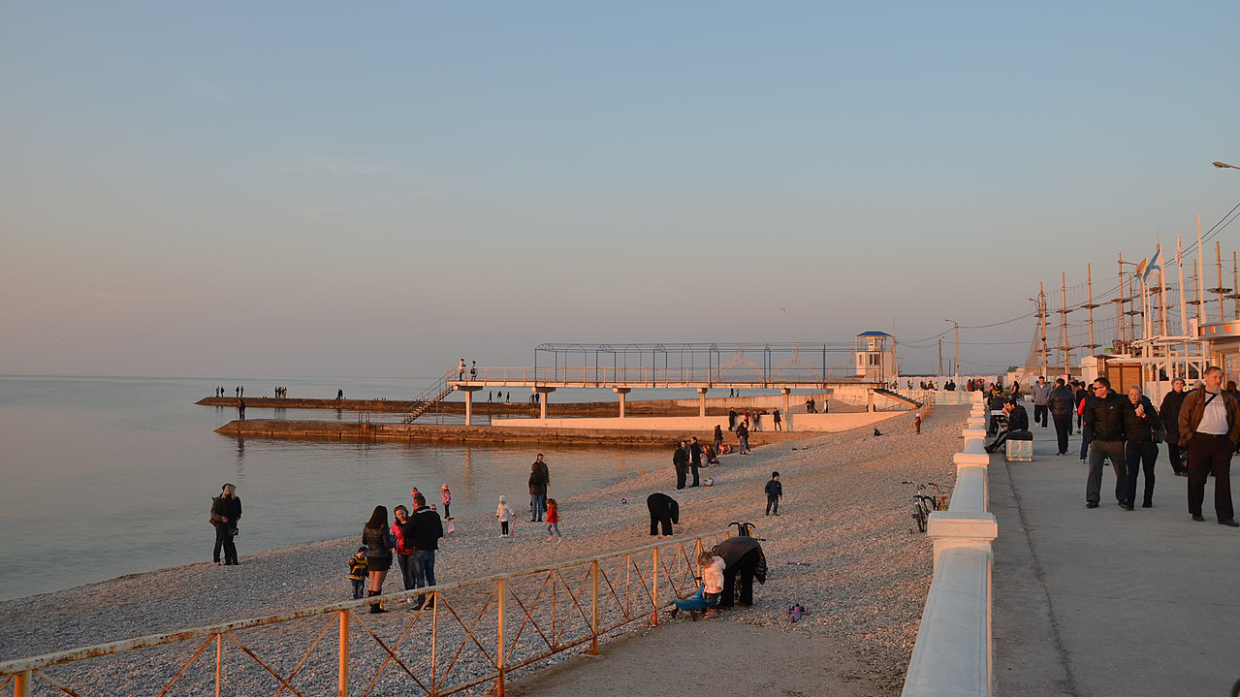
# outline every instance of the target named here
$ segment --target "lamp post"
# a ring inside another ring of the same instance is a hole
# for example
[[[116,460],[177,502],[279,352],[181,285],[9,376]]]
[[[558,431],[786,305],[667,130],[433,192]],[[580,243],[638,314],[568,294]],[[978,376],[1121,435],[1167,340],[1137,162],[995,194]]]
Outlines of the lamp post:
[[[1240,166],[1237,166],[1218,161],[1212,163],[1215,167],[1220,169],[1227,168],[1236,169],[1240,170]]]
[[[947,319],[945,321],[953,323],[955,331],[955,361],[953,371],[954,376],[953,381],[958,383],[959,371],[959,324],[955,320]]]

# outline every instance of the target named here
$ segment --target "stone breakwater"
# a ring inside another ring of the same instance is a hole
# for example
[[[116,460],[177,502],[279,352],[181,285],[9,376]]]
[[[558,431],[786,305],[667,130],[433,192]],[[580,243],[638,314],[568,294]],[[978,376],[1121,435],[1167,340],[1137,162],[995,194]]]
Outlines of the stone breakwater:
[[[735,520],[756,521],[772,569],[766,586],[758,586],[756,607],[725,612],[717,619],[796,634],[837,638],[850,646],[879,694],[898,695],[931,577],[931,542],[912,530],[909,481],[951,484],[955,475],[950,456],[958,450],[966,407],[938,407],[919,435],[912,434],[911,414],[894,417],[878,438],[868,428],[761,447],[749,456],[731,455],[703,473],[715,479],[715,486],[675,492],[672,466],[561,501],[563,544],[548,543],[537,525],[521,524],[515,539],[499,539],[492,515],[457,519],[455,533],[442,541],[437,570],[441,584],[631,548],[649,542],[644,496],[655,490],[672,494],[682,503],[681,537],[716,530]],[[223,568],[204,563],[125,577],[54,593],[0,603],[0,659],[6,660],[50,651],[340,601],[349,597],[344,563],[360,542],[356,535],[247,556],[241,542],[242,566]],[[169,662],[173,673],[193,648],[148,650],[90,670],[48,669],[82,692],[125,691],[124,685],[144,685]],[[317,624],[253,641],[264,646],[264,656],[290,671],[321,627]],[[334,642],[325,639],[298,678],[299,684],[335,684]],[[786,494],[779,517],[764,518],[763,484],[779,469]],[[378,616],[363,615],[369,627],[395,641],[411,615],[399,610]],[[245,695],[272,681],[263,671],[232,669],[229,692]],[[358,530],[373,505],[407,503],[408,482],[393,482],[391,501],[357,501]],[[372,694],[394,694],[407,688],[408,678],[390,666]],[[789,624],[786,610],[795,601],[810,609],[800,623]],[[463,670],[486,671],[486,660],[463,654]],[[211,540],[207,529],[202,539],[176,542],[201,545],[206,557]],[[510,497],[519,513],[524,499],[515,489]],[[72,565],[60,565],[51,573],[72,573]],[[529,676],[547,662],[524,669]],[[225,646],[239,663],[238,648]],[[387,587],[400,586],[394,574]],[[760,655],[752,665],[765,665]]]

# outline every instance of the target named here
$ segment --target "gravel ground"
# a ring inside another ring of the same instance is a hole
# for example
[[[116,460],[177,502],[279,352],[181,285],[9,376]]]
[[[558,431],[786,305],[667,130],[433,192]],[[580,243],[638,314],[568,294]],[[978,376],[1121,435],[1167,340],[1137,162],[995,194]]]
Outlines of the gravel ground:
[[[915,436],[909,413],[878,424],[884,435],[874,436],[870,428],[760,447],[750,456],[729,455],[702,475],[715,478],[715,485],[676,492],[670,460],[665,470],[648,473],[561,502],[563,544],[547,543],[541,525],[521,524],[514,539],[500,539],[492,516],[456,519],[456,533],[443,540],[437,562],[438,581],[449,583],[635,547],[650,542],[644,497],[654,490],[672,494],[683,506],[678,538],[717,531],[736,519],[757,522],[771,572],[766,585],[758,588],[755,608],[726,612],[718,620],[843,639],[853,647],[879,694],[899,694],[932,571],[931,543],[913,530],[910,500],[914,482],[953,483],[952,455],[960,448],[960,431],[968,407],[939,406]],[[360,541],[350,536],[243,557],[236,568],[204,563],[129,576],[63,591],[0,603],[0,660],[341,601],[349,598],[345,563]],[[127,694],[177,670],[181,663],[161,664],[160,656],[177,656],[182,663],[198,646],[154,649],[92,663],[89,672],[61,666],[47,671],[82,692]],[[299,626],[248,630],[240,637],[280,672],[289,672],[325,624],[323,618],[298,621]],[[335,684],[335,628],[329,628],[294,683],[303,685]],[[389,645],[397,643],[413,613],[391,612],[381,616],[359,615]],[[225,693],[240,694],[277,683],[260,668],[225,673]],[[482,613],[485,593],[462,594],[454,607],[467,625],[481,613],[480,632],[494,624],[494,611]],[[774,468],[780,471],[785,493],[779,517],[764,518],[763,486]],[[379,665],[382,655],[366,655],[355,631],[353,676],[361,694],[369,679],[363,667]],[[371,694],[394,694],[410,685],[400,668],[390,665]],[[214,656],[195,664],[182,679],[187,687],[214,679]],[[475,646],[466,646],[454,670],[481,671],[490,666]],[[785,610],[796,601],[811,611],[798,624],[789,623]],[[405,647],[428,638],[423,621],[406,636]],[[388,508],[403,502],[406,483],[397,483]],[[395,564],[385,590],[400,588]],[[519,505],[525,497],[515,486],[508,499]],[[557,607],[572,607],[567,593],[559,593]],[[235,658],[240,650],[225,642],[225,653]],[[451,636],[441,621],[440,642]],[[358,511],[359,528],[370,509]],[[204,524],[204,549],[211,535]]]

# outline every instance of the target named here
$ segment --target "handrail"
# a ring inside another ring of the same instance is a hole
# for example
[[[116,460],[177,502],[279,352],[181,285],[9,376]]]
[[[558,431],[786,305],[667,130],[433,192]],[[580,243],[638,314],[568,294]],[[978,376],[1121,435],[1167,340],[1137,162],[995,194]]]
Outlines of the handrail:
[[[231,635],[241,630],[274,625],[307,618],[331,616],[331,624],[339,620],[341,629],[340,650],[341,669],[340,695],[347,695],[348,631],[350,618],[362,627],[405,672],[421,685],[408,666],[354,614],[377,600],[389,603],[419,596],[432,597],[436,609],[426,621],[432,623],[430,655],[433,670],[435,665],[434,636],[444,622],[464,630],[470,642],[489,656],[488,651],[474,634],[479,625],[467,626],[452,608],[452,596],[458,591],[479,590],[499,599],[499,628],[503,634],[503,599],[515,601],[509,612],[522,626],[506,650],[501,642],[499,651],[511,661],[491,661],[497,669],[483,676],[467,675],[464,683],[445,686],[443,682],[454,668],[455,660],[446,667],[427,694],[447,694],[495,678],[501,696],[505,673],[589,641],[596,653],[600,637],[628,623],[649,616],[658,625],[661,610],[658,598],[684,597],[697,588],[692,582],[697,553],[708,540],[729,537],[728,529],[704,533],[692,538],[664,540],[625,550],[469,580],[312,607],[289,612],[227,622],[42,654],[0,663],[0,687],[15,679],[17,695],[27,695],[32,678],[39,677],[55,686],[59,686],[40,669],[194,640],[229,641],[242,645]],[[550,641],[546,637],[536,617],[543,591],[528,604],[523,602],[513,582],[545,575],[542,586],[552,585]],[[557,584],[564,589],[579,613],[585,613],[589,606],[593,620],[584,636],[565,640],[565,629],[571,618],[561,616],[557,633],[554,595]],[[527,625],[547,644],[547,651],[511,662],[520,637]],[[588,565],[592,584],[582,584],[575,593],[564,571]],[[650,602],[644,610],[635,610],[629,593],[634,570],[640,586],[631,586],[638,597],[642,588]],[[599,621],[600,605],[608,600],[608,592],[617,605],[607,609],[613,619],[620,618],[605,627]],[[622,559],[624,578],[612,579],[604,563]],[[650,552],[649,578],[635,555]],[[248,648],[244,651],[270,674],[272,670]],[[406,635],[424,613],[416,611],[405,630]],[[186,663],[181,672],[201,654],[205,644]],[[217,650],[217,681],[220,673],[220,654]],[[673,550],[660,561],[660,551]],[[685,547],[692,546],[695,552],[691,558]],[[180,672],[168,684],[168,688],[180,678]],[[624,591],[624,602],[616,592]],[[442,605],[448,613],[437,611]]]
[[[782,368],[774,367],[764,371],[759,367],[740,366],[728,367],[683,367],[659,368],[647,366],[613,367],[605,366],[515,367],[489,366],[476,368],[476,373],[460,375],[459,368],[451,367],[447,370],[447,381],[453,383],[481,383],[578,384],[597,387],[628,384],[655,387],[677,384],[761,386],[780,383],[818,387],[828,384],[841,384],[878,385],[877,381],[858,378],[842,378],[830,377],[824,380],[820,372],[792,366]]]

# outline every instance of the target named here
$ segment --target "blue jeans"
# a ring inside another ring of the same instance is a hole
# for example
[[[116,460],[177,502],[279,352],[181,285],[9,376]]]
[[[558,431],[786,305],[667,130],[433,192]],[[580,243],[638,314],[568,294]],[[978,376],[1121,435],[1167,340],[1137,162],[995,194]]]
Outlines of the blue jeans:
[[[545,508],[546,495],[533,494],[531,497],[531,514],[532,512],[531,522],[537,522],[542,521]]]
[[[693,595],[687,598],[674,600],[673,602],[678,609],[689,611],[701,611],[718,605],[722,594],[706,593],[704,583],[699,585],[697,592]]]
[[[413,573],[416,588],[422,588],[436,585],[435,572],[435,550],[417,550],[409,557],[413,563]],[[426,596],[419,596],[419,604],[424,600]]]

